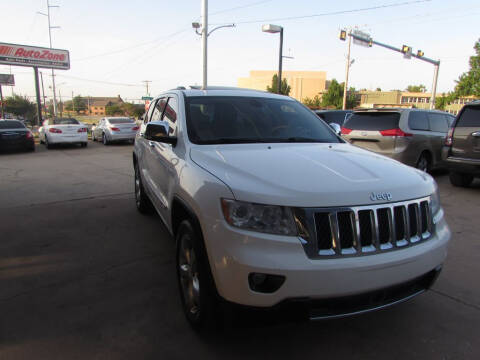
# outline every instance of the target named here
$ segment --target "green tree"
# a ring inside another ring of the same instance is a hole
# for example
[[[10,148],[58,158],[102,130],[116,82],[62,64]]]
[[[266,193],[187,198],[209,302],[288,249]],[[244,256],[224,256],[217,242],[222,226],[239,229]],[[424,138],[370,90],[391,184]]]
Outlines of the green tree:
[[[450,103],[454,101],[457,97],[455,93],[456,92],[448,92],[447,94],[443,93],[441,96],[437,96],[435,100],[435,108],[439,110],[445,110],[446,106]]]
[[[72,106],[73,106],[72,110],[76,110],[74,111],[78,114],[81,111],[83,111],[87,109],[87,100],[79,95],[73,98],[73,102]]]
[[[407,86],[406,91],[411,92],[426,92],[427,89],[426,89],[425,85],[421,84],[419,85],[411,85]]]
[[[11,113],[15,114],[15,115],[24,117],[26,119],[30,120],[34,120],[36,113],[36,104],[30,101],[27,97],[23,97],[18,95],[14,95],[5,99],[5,111]]]
[[[332,79],[329,86],[327,91],[322,97],[322,107],[338,109],[342,109],[343,105],[344,83],[338,83],[337,79]],[[347,95],[346,108],[350,109],[354,108],[357,104],[357,99],[356,92],[355,88],[351,87],[348,90]]]
[[[382,91],[380,87],[377,87],[376,90],[377,91],[381,92]]]
[[[319,95],[315,95],[315,97],[313,98],[305,97],[302,101],[303,104],[312,109],[317,109],[321,107],[321,99]]]
[[[119,115],[125,115],[124,109],[118,104],[109,104],[105,107],[105,111],[106,115],[112,116]]]
[[[467,96],[471,95],[480,96],[480,39],[475,42],[474,48],[476,55],[470,56],[469,63],[470,67],[469,71],[462,74],[456,82],[455,92],[457,97],[462,96]]]
[[[278,93],[277,88],[278,90],[278,75],[274,74],[272,78],[272,86],[267,86],[267,91],[273,93]],[[288,84],[286,79],[284,77],[281,82],[281,94],[286,95],[288,96],[291,90],[291,88]]]

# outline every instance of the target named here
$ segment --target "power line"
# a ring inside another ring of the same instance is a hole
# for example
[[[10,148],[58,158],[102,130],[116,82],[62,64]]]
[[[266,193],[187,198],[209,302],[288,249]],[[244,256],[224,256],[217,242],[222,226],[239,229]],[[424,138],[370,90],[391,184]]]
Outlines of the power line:
[[[390,4],[386,4],[374,6],[369,7],[337,11],[314,14],[276,18],[262,19],[243,21],[234,21],[235,25],[242,24],[249,24],[269,22],[278,21],[285,21],[310,18],[328,16],[346,14],[353,13],[362,12],[381,9],[415,4],[429,2],[433,0],[415,0],[413,1],[407,1]],[[211,25],[217,25],[216,23]]]
[[[273,1],[271,0],[262,0],[264,1],[259,1],[252,3],[234,7],[222,10],[217,11],[215,12],[209,13],[209,17],[210,16],[221,14],[227,12],[233,11],[246,8],[255,6],[269,2]]]
[[[171,37],[187,31],[191,28],[189,27],[190,28],[185,28],[182,30],[177,31],[171,34],[164,36],[145,42],[135,45],[115,50],[103,53],[85,57],[77,59],[73,59],[73,61],[83,61],[92,59],[111,55],[127,51],[140,47],[158,42],[160,41]]]
[[[62,75],[58,74],[55,76],[73,79],[83,81],[97,83],[112,85],[121,86],[138,87],[142,87],[145,85],[135,84],[121,83],[104,81],[98,80],[87,79],[73,76],[67,75]]]

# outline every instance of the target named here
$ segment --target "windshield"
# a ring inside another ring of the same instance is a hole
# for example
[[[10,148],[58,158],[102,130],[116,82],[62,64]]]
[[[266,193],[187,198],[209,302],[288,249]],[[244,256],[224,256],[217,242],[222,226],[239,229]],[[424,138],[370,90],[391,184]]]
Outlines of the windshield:
[[[355,130],[378,131],[391,129],[398,128],[399,126],[400,113],[392,112],[360,112],[354,113],[348,118],[344,124],[344,127],[350,129]]]
[[[50,120],[50,124],[56,125],[67,124],[79,124],[79,123],[76,119],[72,118],[56,118],[52,120]]]
[[[111,124],[125,124],[134,123],[134,120],[130,118],[119,118],[115,119],[108,119],[108,122]]]
[[[21,122],[13,120],[8,120],[4,121],[0,121],[0,129],[16,129],[25,128],[25,127]]]
[[[256,143],[261,142],[310,142],[337,143],[341,141],[324,122],[319,121],[316,115],[301,104],[291,100],[249,97],[192,97],[187,100],[187,129],[189,138],[194,144]]]

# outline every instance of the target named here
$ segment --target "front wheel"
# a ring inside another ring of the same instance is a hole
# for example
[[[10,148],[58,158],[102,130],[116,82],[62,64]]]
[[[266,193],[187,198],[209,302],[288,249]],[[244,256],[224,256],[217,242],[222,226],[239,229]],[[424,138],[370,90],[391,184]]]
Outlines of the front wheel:
[[[184,313],[188,321],[194,329],[200,331],[212,329],[218,325],[221,305],[220,307],[218,303],[214,282],[211,274],[207,257],[200,234],[195,229],[189,220],[183,220],[179,226],[176,236],[176,241],[177,245],[176,254],[177,275],[181,299]]]
[[[449,173],[449,178],[452,185],[458,187],[468,187],[472,183],[474,178],[472,175],[460,173],[452,172]]]
[[[151,214],[153,211],[153,206],[150,200],[146,194],[143,186],[138,165],[136,164],[134,169],[135,175],[134,186],[135,184],[135,196],[136,206],[138,211],[143,214]]]
[[[48,138],[49,137],[45,136],[45,142],[44,140],[47,149],[51,149],[52,147],[53,146],[49,143]]]

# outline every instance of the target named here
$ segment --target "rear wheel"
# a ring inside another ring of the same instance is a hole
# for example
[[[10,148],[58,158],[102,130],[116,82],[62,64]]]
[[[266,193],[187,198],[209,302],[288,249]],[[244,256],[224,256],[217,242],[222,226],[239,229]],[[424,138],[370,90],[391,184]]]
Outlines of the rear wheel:
[[[134,179],[135,187],[135,194],[136,206],[139,212],[143,214],[151,214],[153,211],[153,206],[150,200],[146,194],[143,186],[141,178],[139,169],[137,164],[135,164],[135,181]]]
[[[52,147],[53,146],[49,143],[48,138],[49,137],[45,136],[45,144],[47,149],[51,149]]]
[[[81,142],[81,147],[87,147],[88,143],[89,142],[83,142],[82,144]]]
[[[431,169],[431,164],[430,157],[427,153],[423,152],[417,162],[416,167],[416,168],[425,172],[429,172]]]
[[[109,145],[109,142],[106,135],[104,134],[106,133],[102,133],[102,141],[103,145]]]
[[[453,172],[449,172],[449,178],[452,185],[459,187],[467,187],[472,183],[474,178],[472,175]]]
[[[201,236],[195,229],[190,220],[185,220],[180,223],[176,236],[176,245],[177,243],[176,255],[177,275],[181,299],[184,313],[188,321],[195,330],[202,331],[214,329],[219,323],[222,307],[217,298],[214,282],[211,275],[207,256],[203,244]]]

